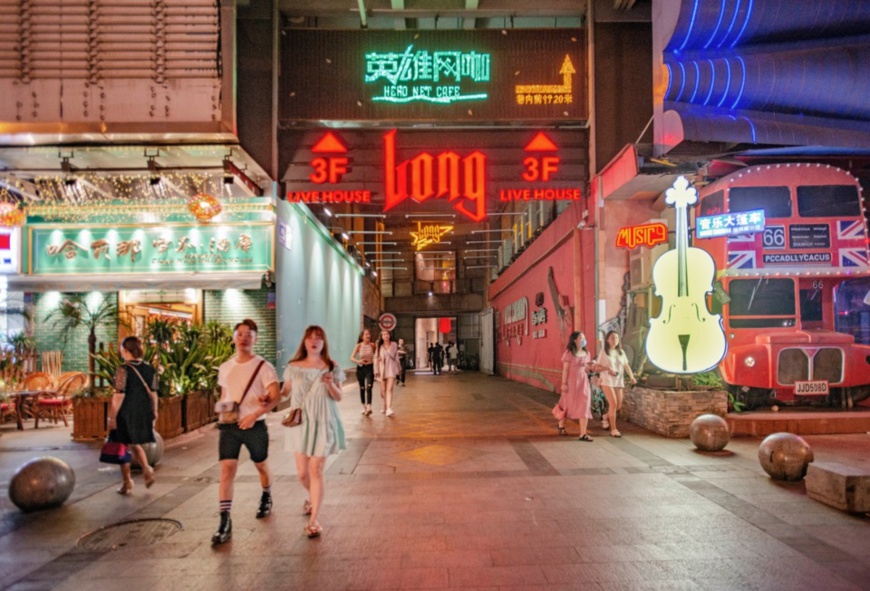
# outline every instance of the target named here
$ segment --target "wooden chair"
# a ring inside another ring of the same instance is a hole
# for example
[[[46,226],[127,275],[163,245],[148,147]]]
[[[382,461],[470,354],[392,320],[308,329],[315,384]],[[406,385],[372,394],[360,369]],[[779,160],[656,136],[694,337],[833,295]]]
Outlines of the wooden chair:
[[[8,420],[17,421],[17,414],[15,400],[9,399],[7,400],[0,400],[0,424],[4,423]]]
[[[55,388],[55,382],[53,376],[46,372],[33,372],[26,375],[21,383],[21,390],[47,390]]]
[[[89,381],[88,374],[81,372],[67,372],[66,377],[60,381],[57,392],[51,395],[47,395],[36,400],[35,427],[37,429],[40,418],[51,419],[56,425],[61,419],[66,427],[68,426],[67,415],[71,413],[73,404],[72,397],[75,393],[88,386]]]

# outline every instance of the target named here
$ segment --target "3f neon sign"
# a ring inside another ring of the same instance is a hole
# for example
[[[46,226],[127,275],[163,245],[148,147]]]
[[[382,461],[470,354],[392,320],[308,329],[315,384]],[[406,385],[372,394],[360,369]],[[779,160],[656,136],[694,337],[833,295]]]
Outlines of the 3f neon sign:
[[[392,130],[383,136],[384,141],[385,183],[385,204],[384,211],[388,211],[409,197],[420,203],[432,198],[447,197],[457,211],[474,221],[481,221],[486,217],[485,202],[485,177],[486,157],[480,150],[463,157],[453,151],[445,151],[435,156],[425,152],[419,154],[411,159],[397,164],[396,147],[396,130]]]

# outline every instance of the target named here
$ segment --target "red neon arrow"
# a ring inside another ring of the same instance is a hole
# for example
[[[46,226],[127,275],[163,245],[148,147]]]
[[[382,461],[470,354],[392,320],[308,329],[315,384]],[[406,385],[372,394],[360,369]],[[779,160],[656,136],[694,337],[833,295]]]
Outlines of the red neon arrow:
[[[316,143],[312,149],[312,152],[317,153],[345,153],[349,150],[334,136],[332,132],[329,132]]]
[[[533,152],[559,151],[557,147],[543,132],[539,132],[533,139],[523,150],[529,152],[535,151]]]

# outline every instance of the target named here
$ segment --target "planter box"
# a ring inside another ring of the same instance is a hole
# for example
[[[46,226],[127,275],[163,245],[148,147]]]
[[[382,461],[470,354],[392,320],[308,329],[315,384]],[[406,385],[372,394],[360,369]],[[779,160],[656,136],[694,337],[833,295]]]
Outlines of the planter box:
[[[158,418],[154,429],[166,440],[176,437],[184,432],[182,421],[182,412],[183,396],[175,396],[167,398],[159,398],[158,409]]]
[[[111,398],[103,397],[73,397],[73,423],[72,440],[77,441],[84,441],[101,440],[107,438],[107,413]]]
[[[182,412],[182,424],[184,432],[189,432],[207,424],[215,420],[213,409],[214,405],[210,393],[202,391],[195,391],[183,395]]]
[[[670,438],[688,438],[690,424],[697,416],[708,413],[725,417],[727,410],[727,393],[722,390],[701,390],[681,391],[654,389],[637,386],[624,390],[623,410],[627,415],[628,420],[632,423]]]

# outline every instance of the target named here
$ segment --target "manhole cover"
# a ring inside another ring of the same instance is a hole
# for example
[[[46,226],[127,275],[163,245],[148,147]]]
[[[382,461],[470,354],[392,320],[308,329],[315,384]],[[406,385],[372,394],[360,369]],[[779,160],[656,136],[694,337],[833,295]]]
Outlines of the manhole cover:
[[[176,520],[164,519],[142,519],[110,525],[84,535],[79,540],[77,546],[91,550],[106,551],[120,548],[139,547],[160,542],[182,529],[182,523]]]

